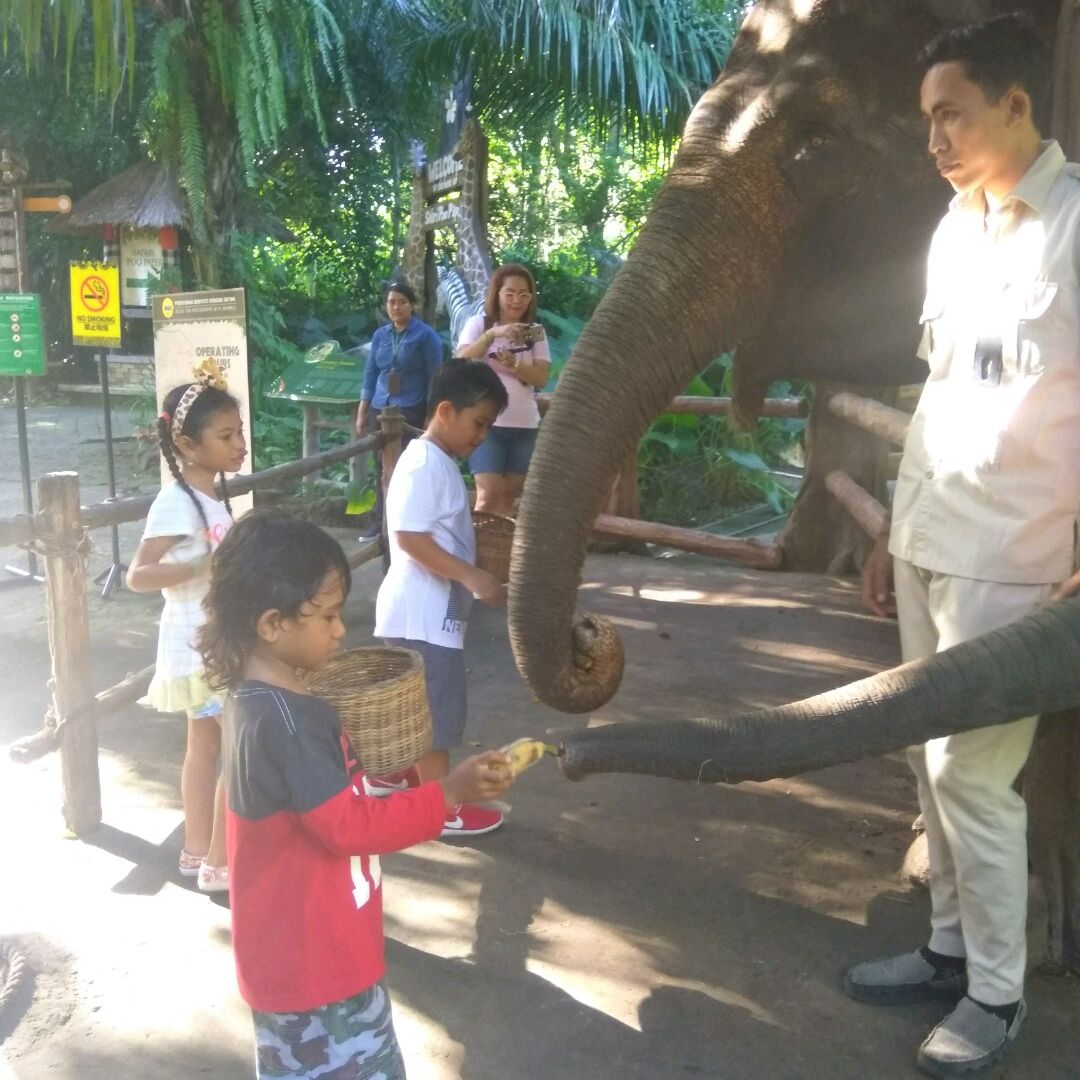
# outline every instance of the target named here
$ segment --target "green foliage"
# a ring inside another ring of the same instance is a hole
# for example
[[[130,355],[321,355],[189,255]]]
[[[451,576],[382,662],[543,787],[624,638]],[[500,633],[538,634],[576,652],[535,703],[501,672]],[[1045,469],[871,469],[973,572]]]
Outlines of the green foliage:
[[[512,108],[519,126],[526,128],[561,113],[572,126],[603,134],[613,123],[637,138],[676,140],[695,99],[717,74],[730,47],[744,5],[720,0],[596,0],[587,4],[577,0],[429,0],[414,6],[426,16],[412,54],[414,71],[470,71],[474,79],[474,104],[481,121],[488,123]]]
[[[68,96],[66,92],[67,73],[57,65],[43,64],[27,73],[23,58],[12,49],[9,57],[0,59],[0,125],[12,134],[25,153],[30,165],[30,183],[68,181],[67,190],[76,203],[90,190],[137,160],[140,152],[134,132],[134,114],[123,93],[110,110],[103,110],[91,95]],[[80,350],[78,360],[71,344],[68,261],[102,257],[99,237],[52,233],[56,215],[32,213],[25,218],[29,254],[30,290],[41,295],[50,371],[63,364],[62,381],[76,381],[95,370],[88,350]],[[92,44],[87,35],[81,35],[71,59],[72,78],[83,84],[92,79],[94,63]],[[0,17],[0,31],[6,25]]]
[[[489,137],[489,235],[495,259],[523,261],[534,271],[553,360],[553,386],[578,337],[649,211],[691,104],[720,68],[744,5],[724,0],[225,0],[0,0],[0,37],[18,46],[0,72],[6,123],[24,135],[37,178],[73,175],[76,197],[147,152],[175,168],[186,192],[201,284],[244,284],[248,290],[256,468],[291,459],[301,452],[299,408],[263,396],[304,346],[331,336],[348,347],[366,339],[381,316],[380,289],[400,257],[409,203],[410,138],[432,140],[446,84],[470,75],[474,110]],[[752,435],[736,434],[725,419],[666,416],[652,424],[641,444],[641,486],[647,516],[681,522],[719,516],[720,507],[764,498],[782,507],[788,497],[771,470],[801,434],[799,421],[763,421]],[[58,344],[66,334],[66,261],[71,253],[97,255],[97,244],[45,238],[32,223],[36,284],[53,298],[57,318],[46,320]],[[727,393],[728,370],[720,360],[688,392]],[[61,93],[67,85],[94,88],[99,96]]]
[[[779,514],[788,508],[794,496],[789,486],[779,481],[773,472],[799,444],[806,422],[801,419],[761,418],[751,432],[738,432],[728,418],[665,413],[654,420],[639,443],[639,488],[643,516],[650,520],[693,526],[708,524],[732,508],[765,501]],[[693,396],[730,396],[731,358],[725,355],[715,360],[683,393]],[[803,386],[783,381],[770,388],[769,396],[798,396],[806,391]]]

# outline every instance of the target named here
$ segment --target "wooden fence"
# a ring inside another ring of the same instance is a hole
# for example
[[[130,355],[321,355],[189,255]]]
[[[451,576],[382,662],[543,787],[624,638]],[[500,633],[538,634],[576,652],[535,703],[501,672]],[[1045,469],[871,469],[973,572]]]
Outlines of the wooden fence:
[[[778,544],[751,539],[718,536],[704,531],[639,520],[639,506],[637,492],[637,452],[635,448],[615,482],[605,512],[598,516],[592,530],[595,535],[637,542],[647,542],[727,560],[757,569],[779,569],[782,562],[782,551]],[[661,413],[717,416],[731,414],[732,399],[727,397],[678,396]],[[800,397],[765,399],[760,416],[769,417],[803,418],[806,414],[805,403]],[[537,396],[541,413],[546,412],[554,395],[543,392]]]
[[[92,692],[89,648],[90,632],[86,596],[86,560],[91,530],[146,518],[153,496],[114,500],[86,507],[80,505],[78,473],[57,471],[41,478],[37,485],[39,512],[0,521],[0,546],[17,544],[31,548],[43,558],[48,635],[51,660],[51,702],[42,731],[14,743],[9,751],[13,760],[27,762],[55,749],[61,753],[62,811],[67,827],[78,836],[88,833],[101,823],[101,805],[97,721],[132,704],[146,692],[153,674],[153,664],[97,694]],[[331,465],[381,447],[388,474],[400,453],[404,422],[397,410],[384,410],[380,418],[380,432],[324,452],[227,482],[229,496],[262,490],[309,475]],[[380,540],[365,544],[348,556],[353,569],[383,554]]]
[[[827,402],[830,411],[848,422],[894,446],[902,447],[911,418],[909,414],[880,402],[847,392],[835,393]],[[863,529],[871,539],[876,541],[888,531],[890,516],[886,507],[842,470],[834,470],[825,476],[825,486]]]

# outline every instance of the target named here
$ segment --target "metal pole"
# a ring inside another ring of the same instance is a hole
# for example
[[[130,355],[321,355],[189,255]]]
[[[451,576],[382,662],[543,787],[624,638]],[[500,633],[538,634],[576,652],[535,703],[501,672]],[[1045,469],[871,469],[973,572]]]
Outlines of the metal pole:
[[[29,455],[28,436],[26,417],[25,376],[17,376],[13,379],[15,383],[17,432],[24,511],[29,516],[33,515],[34,507]],[[39,577],[36,556],[32,551],[27,551],[28,575],[31,579]]]
[[[101,387],[102,391],[107,473],[108,501],[114,500],[116,496],[115,466],[111,414],[111,405],[107,357],[106,351],[102,350],[98,354]],[[111,528],[111,541],[112,561],[110,566],[95,579],[95,583],[102,585],[102,598],[107,599],[126,568],[121,562],[120,556],[118,526],[114,524]]]

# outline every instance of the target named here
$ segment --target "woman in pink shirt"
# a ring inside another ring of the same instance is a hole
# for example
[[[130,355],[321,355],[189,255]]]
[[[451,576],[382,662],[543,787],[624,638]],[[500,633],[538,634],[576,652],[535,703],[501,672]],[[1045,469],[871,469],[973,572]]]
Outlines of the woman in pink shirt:
[[[536,292],[533,277],[525,266],[511,263],[497,267],[489,283],[484,314],[474,316],[463,326],[455,356],[487,362],[505,385],[509,399],[508,407],[499,415],[487,438],[468,460],[477,488],[476,510],[514,517],[535,442],[540,416],[534,395],[546,384],[551,366],[544,328],[536,321]]]

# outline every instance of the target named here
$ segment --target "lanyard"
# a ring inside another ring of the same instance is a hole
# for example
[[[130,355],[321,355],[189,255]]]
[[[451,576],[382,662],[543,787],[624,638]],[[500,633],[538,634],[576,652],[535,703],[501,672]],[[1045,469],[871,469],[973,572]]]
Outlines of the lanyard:
[[[398,333],[391,325],[391,363],[387,379],[387,390],[389,395],[396,395],[400,393],[400,378],[397,365],[397,359],[399,351],[408,331],[408,327]]]
[[[391,368],[397,368],[397,358],[402,344],[408,332],[408,326],[405,329],[399,332],[391,328]]]

